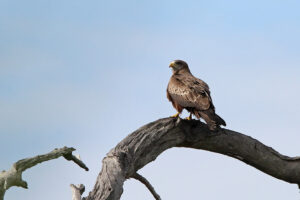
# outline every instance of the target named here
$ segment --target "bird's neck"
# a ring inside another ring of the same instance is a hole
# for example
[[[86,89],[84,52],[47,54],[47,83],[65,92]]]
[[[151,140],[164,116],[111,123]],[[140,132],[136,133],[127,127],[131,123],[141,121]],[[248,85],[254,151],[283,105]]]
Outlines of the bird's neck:
[[[191,73],[189,69],[190,68],[184,68],[179,70],[173,73],[176,74],[184,74],[188,73],[191,74]]]

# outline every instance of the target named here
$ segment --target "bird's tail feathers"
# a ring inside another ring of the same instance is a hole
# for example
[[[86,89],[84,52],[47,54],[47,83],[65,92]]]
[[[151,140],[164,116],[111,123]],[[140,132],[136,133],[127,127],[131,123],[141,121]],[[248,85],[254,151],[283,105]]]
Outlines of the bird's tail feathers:
[[[200,117],[203,118],[211,130],[214,130],[221,125],[226,126],[226,122],[211,109],[204,111],[194,111],[193,114],[199,119]]]
[[[218,124],[221,125],[226,126],[226,123],[219,115],[215,114],[215,118]]]

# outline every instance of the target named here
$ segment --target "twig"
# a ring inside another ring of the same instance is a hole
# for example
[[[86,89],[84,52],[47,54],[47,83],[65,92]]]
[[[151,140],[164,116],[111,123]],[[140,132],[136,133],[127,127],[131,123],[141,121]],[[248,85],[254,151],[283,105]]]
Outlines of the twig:
[[[76,164],[87,171],[89,170],[87,166],[82,162],[79,156],[78,157],[73,155],[72,154],[72,153],[68,154],[67,154],[63,156],[66,160],[75,162]]]
[[[157,194],[154,188],[146,178],[141,175],[137,173],[136,173],[131,176],[131,177],[139,181],[145,185],[152,194],[156,200],[161,200],[160,196]]]

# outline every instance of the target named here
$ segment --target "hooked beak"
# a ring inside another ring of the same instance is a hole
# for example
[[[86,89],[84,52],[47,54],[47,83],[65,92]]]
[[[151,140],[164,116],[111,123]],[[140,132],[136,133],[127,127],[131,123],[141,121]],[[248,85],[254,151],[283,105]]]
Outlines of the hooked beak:
[[[174,61],[170,63],[169,67],[172,68],[175,66],[175,62]]]

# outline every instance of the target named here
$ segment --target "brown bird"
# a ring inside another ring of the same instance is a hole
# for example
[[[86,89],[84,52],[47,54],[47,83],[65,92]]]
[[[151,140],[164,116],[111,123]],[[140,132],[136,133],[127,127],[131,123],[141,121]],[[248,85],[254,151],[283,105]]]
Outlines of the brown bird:
[[[192,75],[186,62],[181,60],[176,60],[171,62],[169,67],[172,68],[173,73],[168,84],[167,91],[167,98],[171,101],[173,106],[178,112],[171,117],[178,117],[185,108],[191,115],[186,119],[191,120],[193,115],[198,119],[203,118],[209,127],[210,130],[215,130],[221,125],[227,126],[226,125],[225,121],[219,116],[215,113],[215,108],[212,101],[210,94],[209,86],[203,81],[197,78]]]

